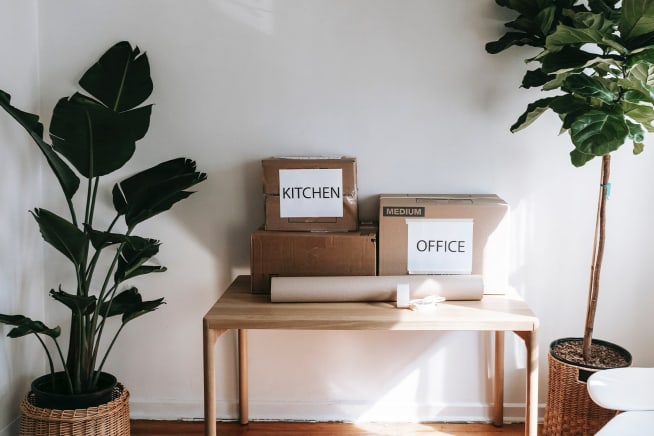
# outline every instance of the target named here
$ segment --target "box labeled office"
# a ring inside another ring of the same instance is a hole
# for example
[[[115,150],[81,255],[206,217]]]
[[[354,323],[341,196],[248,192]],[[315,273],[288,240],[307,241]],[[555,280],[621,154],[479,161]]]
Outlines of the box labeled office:
[[[294,232],[257,230],[251,234],[251,272],[253,293],[270,293],[270,277],[276,276],[376,276],[377,248],[377,226],[361,226],[357,232]]]
[[[263,180],[263,189],[265,196],[265,229],[281,231],[350,231],[357,230],[358,222],[358,211],[356,173],[356,159],[348,157],[320,157],[292,158],[276,157],[262,160]]]
[[[424,274],[479,274],[483,276],[485,289],[492,291],[505,288],[508,278],[508,204],[496,195],[438,194],[384,194],[379,196],[379,275]]]

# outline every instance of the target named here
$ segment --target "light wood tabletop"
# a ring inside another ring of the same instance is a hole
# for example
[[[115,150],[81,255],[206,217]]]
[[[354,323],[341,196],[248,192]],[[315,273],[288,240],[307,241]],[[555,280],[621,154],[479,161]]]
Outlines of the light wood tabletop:
[[[504,331],[512,331],[525,341],[527,352],[525,435],[536,436],[537,422],[538,345],[537,338],[538,320],[525,301],[515,295],[484,295],[480,301],[448,301],[438,304],[433,311],[424,312],[396,308],[395,302],[300,303],[271,303],[269,295],[250,293],[250,276],[238,276],[203,318],[205,414],[206,435],[215,435],[215,345],[219,337],[228,330],[237,330],[239,334],[239,387],[240,419],[242,423],[248,423],[247,368],[247,331],[251,329],[358,330],[459,331],[466,330],[495,332],[494,408],[493,421],[496,425],[503,425]]]

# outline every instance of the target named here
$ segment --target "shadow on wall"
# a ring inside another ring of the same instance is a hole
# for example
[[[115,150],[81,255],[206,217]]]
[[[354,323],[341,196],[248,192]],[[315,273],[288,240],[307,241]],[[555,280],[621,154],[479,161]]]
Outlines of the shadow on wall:
[[[261,193],[261,165],[259,160],[239,162],[235,165],[218,168],[205,168],[200,160],[197,165],[209,175],[203,184],[184,206],[171,209],[171,216],[184,227],[196,243],[202,246],[214,259],[218,276],[218,289],[224,289],[236,274],[249,274],[250,240],[250,233],[264,222],[263,197]]]
[[[280,332],[256,331],[250,335],[251,348],[250,369],[253,378],[250,384],[251,413],[258,419],[291,419],[350,420],[358,422],[440,420],[454,419],[458,416],[490,417],[490,405],[492,401],[492,340],[490,334],[471,332],[388,332],[360,331],[355,335],[342,331],[319,332],[296,331],[283,333],[288,340],[281,344],[273,340]],[[291,384],[285,376],[269,377],[281,368],[287,368],[290,362],[302,362],[309,354],[316,365],[295,365]],[[462,360],[461,341],[478,348],[478,358]],[[326,393],[326,397],[339,400],[323,404],[317,409],[305,410],[307,403],[324,399]],[[275,393],[283,390],[287,398],[280,404],[276,403]],[[398,350],[390,359],[389,350]],[[256,380],[260,373],[266,380]],[[447,397],[454,395],[455,401]]]

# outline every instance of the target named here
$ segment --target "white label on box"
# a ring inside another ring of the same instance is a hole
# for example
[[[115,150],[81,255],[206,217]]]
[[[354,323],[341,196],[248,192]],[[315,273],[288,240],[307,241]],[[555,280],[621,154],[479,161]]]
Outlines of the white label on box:
[[[408,233],[408,242],[407,265],[409,274],[470,274],[472,270],[473,232],[473,219],[407,219]]]
[[[279,169],[280,194],[280,217],[285,218],[312,217],[343,217],[343,180],[342,169]]]

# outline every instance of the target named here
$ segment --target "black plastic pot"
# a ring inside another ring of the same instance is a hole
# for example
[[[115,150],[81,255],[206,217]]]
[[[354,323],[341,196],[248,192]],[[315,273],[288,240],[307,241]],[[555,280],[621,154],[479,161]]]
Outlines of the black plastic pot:
[[[30,400],[33,405],[41,408],[65,410],[84,409],[91,407],[95,407],[110,402],[113,398],[113,393],[117,383],[116,377],[107,373],[100,373],[98,384],[98,390],[93,392],[76,394],[67,393],[65,372],[57,372],[54,374],[55,382],[55,390],[52,389],[52,374],[47,374],[36,379],[32,382]]]
[[[557,345],[568,342],[580,342],[584,339],[580,337],[568,337],[558,339],[550,343],[550,353],[552,357],[559,361],[569,365],[575,366],[579,368],[579,381],[585,382],[590,375],[599,370],[608,368],[586,364],[582,364],[570,361],[558,355],[553,351]],[[625,366],[631,366],[632,360],[632,356],[630,352],[624,348],[616,344],[598,339],[593,339],[591,343],[603,346],[614,351],[623,356],[627,363]]]

